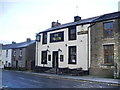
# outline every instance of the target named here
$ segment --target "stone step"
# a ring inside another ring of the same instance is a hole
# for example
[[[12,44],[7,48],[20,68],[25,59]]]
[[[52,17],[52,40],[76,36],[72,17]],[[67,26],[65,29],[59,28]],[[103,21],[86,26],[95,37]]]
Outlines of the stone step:
[[[45,71],[46,73],[55,74],[56,74],[56,68],[53,68],[47,71]],[[57,70],[58,72],[58,69]]]

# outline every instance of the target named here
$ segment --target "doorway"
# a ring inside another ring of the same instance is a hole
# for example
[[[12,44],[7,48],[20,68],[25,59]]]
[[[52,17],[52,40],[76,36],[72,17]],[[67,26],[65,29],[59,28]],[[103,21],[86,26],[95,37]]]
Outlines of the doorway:
[[[54,68],[58,68],[58,51],[53,51],[53,56],[52,67]]]

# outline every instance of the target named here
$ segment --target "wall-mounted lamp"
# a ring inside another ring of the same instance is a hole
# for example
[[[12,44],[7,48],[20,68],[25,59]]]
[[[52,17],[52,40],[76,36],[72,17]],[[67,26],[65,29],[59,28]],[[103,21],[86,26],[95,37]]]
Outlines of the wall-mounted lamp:
[[[58,51],[62,52],[62,51],[59,47]]]
[[[41,36],[38,34],[36,34],[36,41],[39,42],[40,42]]]
[[[51,51],[47,49],[46,51],[49,52]]]
[[[67,47],[67,44],[64,45]]]
[[[46,47],[49,48],[49,46]]]

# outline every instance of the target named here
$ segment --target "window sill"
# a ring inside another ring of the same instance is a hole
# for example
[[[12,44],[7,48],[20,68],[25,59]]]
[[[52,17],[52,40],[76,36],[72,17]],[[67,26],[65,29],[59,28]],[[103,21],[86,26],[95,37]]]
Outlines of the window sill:
[[[104,66],[114,66],[114,64],[112,63],[107,63],[103,64],[100,65]]]
[[[70,64],[77,64],[75,63],[67,63]]]

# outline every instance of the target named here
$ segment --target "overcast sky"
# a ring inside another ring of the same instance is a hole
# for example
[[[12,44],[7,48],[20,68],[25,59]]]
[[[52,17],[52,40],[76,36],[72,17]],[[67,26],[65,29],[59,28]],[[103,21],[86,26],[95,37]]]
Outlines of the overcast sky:
[[[76,16],[77,15],[82,17],[82,19],[88,18],[104,14],[118,11],[118,3],[120,0],[0,0],[0,43],[10,43],[13,41],[17,42],[22,42],[26,40],[26,38],[28,38],[35,39],[35,35],[39,32],[47,29],[51,27],[51,22],[59,20],[59,22],[63,24],[66,23],[73,22],[74,20],[74,16]],[[77,7],[79,8],[76,8]]]

